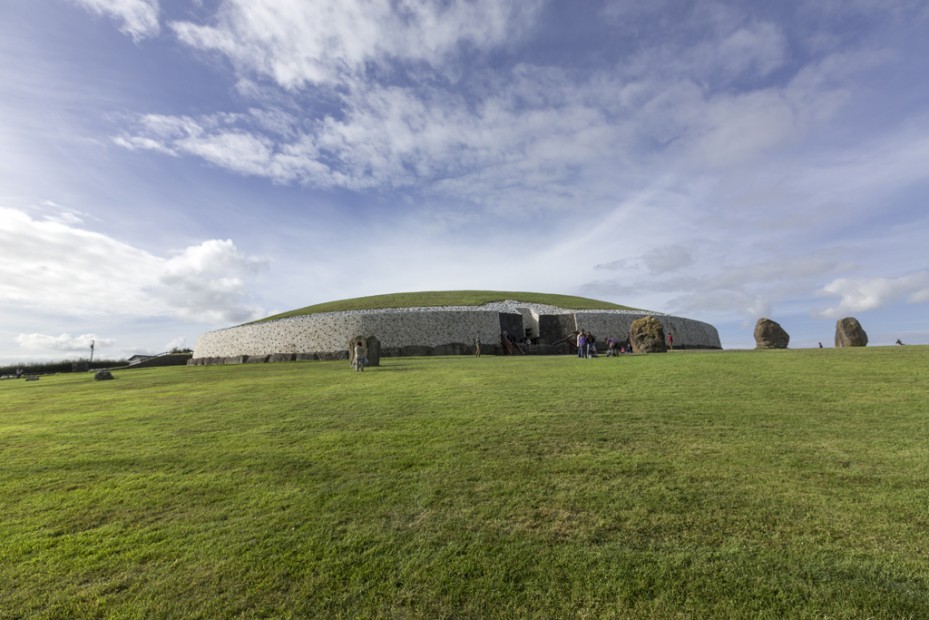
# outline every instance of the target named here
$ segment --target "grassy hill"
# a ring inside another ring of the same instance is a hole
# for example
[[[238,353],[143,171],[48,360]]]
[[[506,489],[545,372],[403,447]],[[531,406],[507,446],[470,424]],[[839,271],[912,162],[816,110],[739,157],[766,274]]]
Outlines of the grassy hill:
[[[929,618],[929,454],[926,444],[929,347],[707,352],[579,360],[572,357],[396,358],[358,374],[341,361],[117,371],[114,381],[94,382],[90,374],[43,377],[39,382],[0,381],[0,617],[7,618],[349,618],[722,618]]]
[[[633,309],[626,306],[582,297],[527,292],[473,291],[438,291],[389,294],[356,298],[323,303],[274,315],[260,320],[265,321],[316,313],[344,311],[416,307],[455,306],[477,306],[487,303],[506,300],[516,300],[531,303],[546,304],[568,309],[582,310],[615,309]]]

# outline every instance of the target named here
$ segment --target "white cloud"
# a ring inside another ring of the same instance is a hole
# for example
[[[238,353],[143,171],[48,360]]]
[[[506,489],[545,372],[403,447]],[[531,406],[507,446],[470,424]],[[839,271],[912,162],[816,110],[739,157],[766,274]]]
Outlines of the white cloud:
[[[684,77],[662,79],[646,74],[639,78],[626,78],[609,69],[576,74],[559,69],[520,64],[489,79],[484,75],[453,87],[439,80],[402,87],[371,78],[351,82],[335,102],[339,109],[324,116],[301,120],[283,110],[259,101],[247,114],[214,113],[196,117],[144,114],[114,140],[122,147],[197,157],[235,173],[269,178],[277,182],[354,189],[413,187],[482,204],[494,210],[547,210],[558,205],[611,201],[632,183],[657,169],[681,167],[704,171],[744,164],[796,142],[817,122],[824,122],[844,101],[837,83],[848,77],[849,61],[825,63],[784,86],[736,92],[715,91]]]
[[[52,201],[47,200],[43,201],[40,208],[45,211],[43,214],[43,219],[49,222],[61,224],[67,226],[72,226],[83,223],[88,214],[82,212],[74,209],[67,208]]]
[[[231,240],[210,240],[188,248],[171,258],[163,258],[96,232],[51,220],[36,220],[19,210],[0,207],[0,306],[28,311],[54,312],[64,316],[103,317],[109,316],[150,317],[173,317],[202,322],[226,322],[258,317],[262,311],[249,303],[248,280],[266,266],[266,262],[241,254]]]
[[[158,258],[101,234],[55,221],[33,219],[21,211],[0,207],[0,283],[0,297],[4,305],[15,305],[29,309],[56,309],[66,313],[86,313],[97,315],[113,312],[136,312],[147,306],[149,302],[141,287],[152,284],[160,262]]]
[[[486,0],[435,3],[407,1],[396,3],[360,0],[321,0],[313,3],[284,0],[226,0],[219,9],[214,25],[202,25],[189,22],[172,22],[171,26],[181,41],[197,49],[219,52],[229,58],[242,73],[253,73],[272,80],[286,89],[299,89],[309,85],[344,85],[361,78],[376,66],[384,68],[389,61],[422,63],[434,70],[441,70],[464,44],[483,51],[504,45],[518,37],[537,9],[538,2],[512,4]]]
[[[840,296],[839,305],[820,311],[821,316],[832,318],[855,312],[873,310],[904,299],[910,303],[923,303],[929,301],[929,271],[922,271],[895,278],[843,279],[834,280],[822,288],[821,294],[831,296]]]
[[[183,336],[181,336],[172,339],[164,345],[164,351],[182,350],[192,348],[188,343],[187,338]]]
[[[132,37],[137,42],[143,39],[157,36],[160,32],[159,15],[160,9],[158,0],[71,0],[95,14],[108,17],[118,22],[120,31]]]
[[[607,68],[576,69],[522,61],[497,67],[480,61],[465,73],[460,70],[465,57],[511,47],[536,26],[540,3],[519,3],[519,9],[492,0],[394,3],[327,0],[311,3],[276,0],[223,0],[209,21],[173,21],[171,26],[185,45],[220,54],[231,61],[249,112],[204,114],[197,116],[141,115],[113,140],[122,147],[197,158],[234,173],[320,188],[420,190],[431,202],[477,203],[498,216],[575,209],[580,205],[597,213],[641,188],[647,178],[673,171],[699,174],[741,167],[798,145],[812,129],[828,121],[848,99],[847,84],[861,70],[889,60],[881,53],[833,54],[802,64],[791,58],[783,25],[752,18],[747,11],[715,2],[699,3],[672,30],[681,36],[669,42],[659,37],[642,39],[631,56]],[[657,14],[614,5],[605,14],[657,20]]]
[[[73,352],[77,351],[84,352],[89,354],[92,343],[95,350],[109,347],[115,344],[115,339],[109,338],[101,338],[95,334],[84,334],[76,336],[68,333],[63,333],[57,336],[35,333],[29,334],[20,334],[16,337],[16,341],[20,348],[26,351],[49,351],[47,350]]]
[[[155,287],[155,292],[181,316],[188,319],[215,322],[238,322],[262,317],[262,310],[248,304],[247,277],[255,274],[267,267],[266,261],[242,255],[231,240],[211,240],[188,248],[165,262],[159,276],[159,286]]]

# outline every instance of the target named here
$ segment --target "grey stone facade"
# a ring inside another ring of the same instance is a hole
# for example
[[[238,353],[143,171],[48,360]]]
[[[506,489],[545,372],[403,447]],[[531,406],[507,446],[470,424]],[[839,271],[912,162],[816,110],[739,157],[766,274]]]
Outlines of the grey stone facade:
[[[635,319],[652,313],[618,310],[577,311],[514,301],[507,301],[471,307],[451,307],[390,309],[321,313],[243,325],[205,333],[197,339],[191,364],[216,363],[221,359],[294,355],[298,359],[338,359],[347,354],[345,342],[358,335],[376,336],[380,342],[383,356],[471,353],[476,339],[480,340],[483,353],[493,353],[504,330],[522,340],[526,330],[543,345],[554,344],[578,329],[591,331],[601,342],[611,336],[624,340],[628,338],[630,325]],[[721,348],[717,331],[712,325],[684,318],[655,314],[667,332],[674,334],[675,348]]]

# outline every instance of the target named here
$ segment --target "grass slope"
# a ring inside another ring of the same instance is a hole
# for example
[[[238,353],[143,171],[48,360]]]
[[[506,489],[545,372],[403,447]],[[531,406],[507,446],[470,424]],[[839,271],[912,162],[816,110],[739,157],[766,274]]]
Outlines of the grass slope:
[[[318,304],[274,315],[260,320],[265,321],[316,313],[361,310],[416,307],[457,306],[477,306],[495,301],[512,300],[551,305],[567,309],[583,310],[614,309],[633,309],[626,306],[582,297],[526,292],[474,291],[436,291],[388,294],[349,299]]]
[[[929,617],[929,445],[926,441],[929,347],[908,347],[833,350],[694,352],[589,360],[566,357],[398,358],[363,373],[351,373],[344,361],[123,371],[112,381],[95,383],[88,373],[0,383],[0,618],[64,618],[407,617],[450,618]]]

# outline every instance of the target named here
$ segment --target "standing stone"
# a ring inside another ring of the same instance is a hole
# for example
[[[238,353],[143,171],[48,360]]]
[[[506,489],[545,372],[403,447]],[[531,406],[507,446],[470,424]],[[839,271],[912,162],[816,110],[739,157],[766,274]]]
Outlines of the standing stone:
[[[758,320],[754,332],[754,336],[756,343],[756,348],[761,349],[787,349],[789,342],[789,334],[775,321],[763,317]]]
[[[374,336],[370,336],[365,339],[365,344],[367,360],[367,366],[379,366],[379,363],[381,355],[381,345],[378,339]]]
[[[361,335],[350,338],[347,346],[348,354],[348,358],[350,365],[354,370],[355,367],[356,358],[355,351],[356,343],[361,342],[363,347],[365,338]]]
[[[861,326],[857,319],[850,317],[837,320],[835,338],[835,345],[837,348],[842,347],[853,347],[866,346],[868,343],[868,338],[866,333]]]
[[[355,356],[355,344],[361,340],[367,362],[366,361],[365,367],[375,366],[379,366],[381,354],[381,346],[379,340],[373,336],[366,337],[362,336],[357,336],[350,339],[348,347],[348,358],[351,364],[354,368]]]
[[[654,316],[647,316],[636,320],[630,325],[630,342],[634,353],[640,353],[667,352],[667,345],[665,339],[665,335],[661,324]]]

